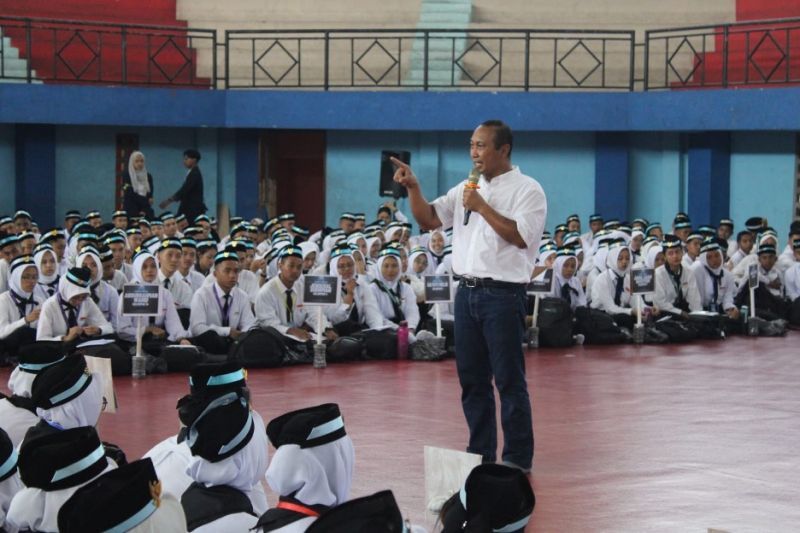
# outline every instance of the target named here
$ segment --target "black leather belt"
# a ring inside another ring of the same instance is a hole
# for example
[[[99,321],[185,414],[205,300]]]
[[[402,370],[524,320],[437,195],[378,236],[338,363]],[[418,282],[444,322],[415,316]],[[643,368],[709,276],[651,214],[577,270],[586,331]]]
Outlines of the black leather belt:
[[[474,288],[478,287],[485,288],[514,289],[518,289],[525,286],[525,284],[501,281],[490,278],[480,278],[468,276],[454,276],[455,280],[459,281],[459,287]]]

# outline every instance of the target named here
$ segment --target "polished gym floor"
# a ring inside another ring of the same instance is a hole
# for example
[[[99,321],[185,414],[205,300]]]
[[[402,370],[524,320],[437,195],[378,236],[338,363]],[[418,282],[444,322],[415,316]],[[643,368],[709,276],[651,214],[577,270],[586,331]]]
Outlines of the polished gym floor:
[[[589,347],[529,351],[526,358],[533,408],[536,449],[532,479],[537,501],[530,532],[705,532],[710,528],[733,532],[800,531],[800,336],[792,331],[786,338],[736,338],[685,345]],[[331,401],[339,403],[357,451],[353,497],[391,487],[406,517],[432,530],[436,519],[425,511],[423,453],[425,444],[462,450],[467,439],[454,360],[439,363],[385,362],[342,364],[318,370],[308,366],[248,372],[253,406],[266,421],[289,410]],[[188,390],[187,376],[171,374],[135,381],[127,377],[114,379],[121,411],[100,416],[100,438],[119,444],[133,460],[154,444],[177,431],[176,400]],[[4,388],[9,370],[1,369],[0,376]]]

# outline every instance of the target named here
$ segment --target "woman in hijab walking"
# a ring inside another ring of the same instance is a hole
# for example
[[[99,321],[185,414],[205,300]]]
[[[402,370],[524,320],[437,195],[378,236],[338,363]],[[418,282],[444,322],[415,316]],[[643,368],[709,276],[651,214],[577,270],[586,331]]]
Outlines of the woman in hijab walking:
[[[145,159],[143,153],[139,151],[134,151],[129,158],[128,168],[122,172],[123,188],[123,210],[132,216],[143,216],[149,219],[154,218],[154,213],[152,208],[153,198],[153,181],[152,176],[147,170],[145,164]]]

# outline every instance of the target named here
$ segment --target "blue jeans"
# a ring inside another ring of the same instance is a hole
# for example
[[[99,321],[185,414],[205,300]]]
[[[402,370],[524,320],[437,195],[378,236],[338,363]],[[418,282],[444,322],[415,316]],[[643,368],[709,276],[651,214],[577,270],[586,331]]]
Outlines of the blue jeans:
[[[470,433],[467,451],[482,455],[485,461],[496,461],[497,437],[494,394],[492,377],[499,393],[501,405],[501,420],[504,436],[502,458],[524,468],[531,468],[534,446],[531,405],[525,377],[525,365],[522,347],[523,343],[526,293],[524,286],[504,288],[459,287],[455,301],[455,340],[457,371],[462,389],[462,405]]]

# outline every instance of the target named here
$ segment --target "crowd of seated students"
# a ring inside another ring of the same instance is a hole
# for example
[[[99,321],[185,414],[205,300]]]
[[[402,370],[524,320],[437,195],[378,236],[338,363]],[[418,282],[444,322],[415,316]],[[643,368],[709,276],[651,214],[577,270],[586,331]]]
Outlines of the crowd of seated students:
[[[790,225],[786,247],[779,249],[779,235],[762,216],[746,220],[745,228],[734,235],[734,221],[722,219],[717,226],[693,226],[686,213],[677,213],[668,234],[659,223],[636,218],[631,224],[617,220],[604,220],[600,214],[590,215],[590,231],[580,234],[580,217],[573,215],[543,240],[534,274],[537,279],[544,279],[545,271],[552,268],[554,280],[551,297],[562,301],[575,315],[572,342],[614,339],[622,343],[631,340],[631,332],[641,314],[645,328],[657,330],[649,339],[653,342],[683,341],[695,338],[723,338],[730,333],[744,333],[743,324],[749,318],[742,313],[753,307],[762,334],[781,334],[788,327],[800,325],[800,292],[798,286],[800,271],[800,220]],[[640,268],[654,269],[655,284],[653,293],[642,295],[631,293],[631,271]],[[749,280],[750,266],[756,266],[759,283],[751,302]],[[606,324],[618,330],[619,335],[604,335],[599,331]]]
[[[380,206],[375,221],[368,224],[364,213],[342,213],[338,228],[326,228],[314,233],[297,225],[293,213],[285,213],[266,221],[231,218],[229,234],[219,237],[216,221],[202,214],[192,221],[168,212],[153,220],[134,217],[123,211],[115,211],[107,224],[99,212],[66,212],[64,226],[40,231],[26,210],[0,219],[0,361],[13,362],[20,348],[37,340],[59,343],[83,353],[111,358],[115,374],[129,373],[138,323],[123,315],[120,294],[127,283],[159,285],[160,311],[144,325],[144,353],[158,357],[175,345],[196,346],[205,354],[224,356],[234,353],[250,366],[271,366],[311,362],[317,332],[323,340],[331,361],[398,357],[398,331],[407,327],[409,344],[433,337],[436,329],[431,306],[425,302],[424,275],[451,274],[448,228],[412,236],[409,222],[391,203]],[[763,217],[752,217],[734,237],[734,222],[722,219],[717,226],[694,227],[686,214],[678,213],[667,233],[659,223],[636,218],[631,224],[591,215],[588,232],[582,233],[580,216],[573,215],[544,237],[532,278],[541,277],[548,268],[554,270],[553,297],[563,300],[578,319],[574,339],[592,332],[592,322],[605,312],[624,333],[632,330],[640,300],[645,322],[652,323],[670,317],[673,322],[691,321],[690,314],[704,311],[722,316],[721,332],[734,333],[742,329],[741,307],[750,305],[747,277],[751,265],[757,265],[761,282],[755,293],[755,315],[768,321],[798,322],[800,289],[800,221],[790,225],[786,247],[779,249],[779,236]],[[326,306],[319,322],[319,308],[303,303],[304,278],[309,274],[341,276],[341,305]],[[655,293],[641,298],[630,293],[630,270],[644,266],[655,269]],[[440,308],[444,333],[452,347],[452,308],[444,303]]]
[[[96,532],[100,531],[178,533],[245,533],[249,531],[383,533],[404,531],[424,533],[425,529],[405,522],[390,489],[351,500],[351,489],[355,468],[355,449],[338,404],[328,403],[284,413],[266,423],[252,402],[244,368],[236,362],[200,363],[191,369],[188,393],[177,401],[176,434],[157,443],[139,459],[129,461],[123,447],[102,441],[95,427],[103,409],[103,376],[89,371],[82,353],[65,353],[55,345],[38,343],[20,349],[20,360],[8,382],[13,396],[0,399],[0,530],[9,533],[24,531]],[[443,507],[435,531],[496,531],[523,532],[536,502],[527,476],[517,469],[495,463],[476,466],[463,485]],[[271,492],[275,507],[268,506],[267,490]],[[268,442],[276,451],[270,458]]]

